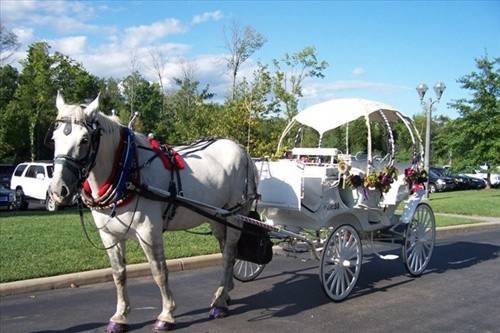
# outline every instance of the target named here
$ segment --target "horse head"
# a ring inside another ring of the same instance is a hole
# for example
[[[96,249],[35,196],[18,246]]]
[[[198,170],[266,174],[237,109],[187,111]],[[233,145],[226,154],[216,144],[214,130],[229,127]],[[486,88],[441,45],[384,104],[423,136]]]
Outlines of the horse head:
[[[99,94],[89,105],[73,105],[65,103],[63,95],[58,91],[56,102],[58,113],[55,121],[52,139],[54,143],[54,171],[52,180],[49,189],[49,193],[57,204],[68,204],[80,190],[83,182],[86,178],[94,165],[98,149],[100,138],[100,130],[97,122],[99,105]]]

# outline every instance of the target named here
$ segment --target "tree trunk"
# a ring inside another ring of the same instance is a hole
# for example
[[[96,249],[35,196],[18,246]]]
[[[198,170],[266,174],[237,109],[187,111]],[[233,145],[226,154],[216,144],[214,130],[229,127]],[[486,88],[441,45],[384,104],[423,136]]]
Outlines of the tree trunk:
[[[236,80],[237,74],[237,70],[239,70],[235,67],[232,74],[232,98],[231,98],[234,102],[235,94]]]
[[[491,175],[489,167],[487,171],[486,185],[486,189],[491,189],[491,179],[490,177]]]
[[[37,108],[33,118],[31,119],[29,131],[30,139],[30,144],[31,160],[32,162],[36,160],[37,158],[37,149],[36,132],[36,128],[38,120],[40,114],[40,110]]]

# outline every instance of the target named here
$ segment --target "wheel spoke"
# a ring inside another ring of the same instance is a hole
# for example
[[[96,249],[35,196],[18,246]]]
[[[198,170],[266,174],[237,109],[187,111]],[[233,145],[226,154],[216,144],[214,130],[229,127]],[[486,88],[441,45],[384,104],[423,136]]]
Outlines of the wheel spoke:
[[[332,293],[333,291],[333,290],[336,286],[337,285],[338,277],[337,271],[336,271],[332,273],[333,279],[331,280],[330,289]]]
[[[350,274],[351,275],[350,279],[352,279],[355,275],[353,271],[352,271],[350,267],[346,267],[346,274]]]
[[[342,270],[341,285],[341,294],[343,294],[347,288],[346,285],[346,274],[344,269]]]

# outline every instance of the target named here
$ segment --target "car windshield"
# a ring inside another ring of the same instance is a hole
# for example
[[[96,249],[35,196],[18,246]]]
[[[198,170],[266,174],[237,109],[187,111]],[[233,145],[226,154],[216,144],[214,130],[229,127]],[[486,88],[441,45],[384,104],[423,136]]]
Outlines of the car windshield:
[[[437,168],[433,168],[432,167],[431,172],[433,172],[435,176],[444,176],[445,174],[445,170],[443,169]]]

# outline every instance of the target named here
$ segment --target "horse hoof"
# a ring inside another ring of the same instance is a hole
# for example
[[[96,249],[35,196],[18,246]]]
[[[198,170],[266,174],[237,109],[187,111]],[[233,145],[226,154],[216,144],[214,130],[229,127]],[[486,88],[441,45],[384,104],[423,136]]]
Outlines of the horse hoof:
[[[175,328],[175,323],[171,323],[159,320],[157,320],[153,328],[154,331],[160,332],[172,330]]]
[[[210,311],[209,314],[209,318],[212,319],[217,319],[226,317],[228,314],[228,309],[225,307],[219,307],[213,306]]]
[[[106,333],[122,333],[126,332],[127,328],[127,326],[126,324],[118,323],[111,321],[110,321],[105,330]]]

